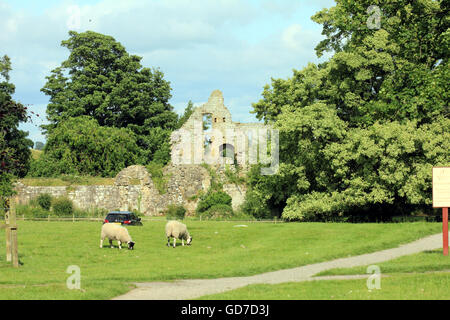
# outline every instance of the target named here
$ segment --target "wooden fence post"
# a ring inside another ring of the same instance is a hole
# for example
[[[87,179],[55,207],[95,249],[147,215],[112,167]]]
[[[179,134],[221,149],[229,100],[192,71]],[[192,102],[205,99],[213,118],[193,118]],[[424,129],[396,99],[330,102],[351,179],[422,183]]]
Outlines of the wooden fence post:
[[[5,213],[5,219],[6,227],[5,231],[6,239],[6,260],[7,262],[11,262],[12,258],[11,238],[10,223],[10,210],[9,199],[6,199],[4,203],[4,207],[3,209]]]
[[[6,262],[12,262],[14,267],[19,267],[18,252],[17,229],[16,218],[16,213],[13,199],[10,203],[10,199],[5,200],[5,216],[6,228],[5,232],[6,236]]]
[[[7,226],[5,230],[6,240],[6,260],[7,262],[11,262],[12,260],[11,241],[11,231],[9,225],[9,217],[7,217],[6,222]],[[8,214],[7,214],[8,216],[10,215]]]
[[[19,267],[18,250],[17,228],[17,226],[16,213],[14,200],[12,200],[10,208],[10,214],[11,234],[11,250],[13,267],[17,268]]]

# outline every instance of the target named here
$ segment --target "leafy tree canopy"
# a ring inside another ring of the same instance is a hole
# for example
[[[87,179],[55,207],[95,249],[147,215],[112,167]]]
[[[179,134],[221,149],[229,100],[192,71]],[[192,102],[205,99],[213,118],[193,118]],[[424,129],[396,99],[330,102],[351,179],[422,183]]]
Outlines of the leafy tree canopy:
[[[177,116],[172,107],[168,102],[171,97],[170,83],[164,79],[163,73],[157,69],[143,68],[140,63],[141,57],[127,53],[124,47],[112,37],[94,32],[88,31],[81,33],[70,31],[68,40],[62,41],[61,45],[70,51],[69,58],[58,67],[51,71],[51,75],[46,77],[47,81],[41,91],[50,97],[50,101],[47,107],[47,116],[50,124],[43,126],[49,133],[60,123],[66,119],[85,115],[91,117],[97,121],[100,126],[104,126],[131,129],[138,137],[137,143],[145,154],[147,161],[153,159],[154,153],[145,150],[156,150],[169,140],[146,139],[148,135],[154,136],[154,128],[171,131],[176,127]]]
[[[449,140],[449,89],[450,77],[448,62],[450,37],[449,2],[428,0],[414,1],[358,1],[336,0],[336,6],[316,13],[311,19],[323,25],[324,39],[316,47],[317,56],[332,52],[331,58],[319,65],[309,64],[301,70],[294,70],[292,77],[287,79],[272,79],[271,85],[266,85],[262,93],[262,99],[253,105],[255,116],[280,129],[280,170],[274,176],[249,175],[251,201],[261,203],[259,212],[280,207],[286,220],[324,220],[353,215],[365,212],[369,215],[401,214],[412,208],[430,211],[431,191],[431,166],[447,165],[450,158]],[[373,4],[380,8],[380,28],[369,28],[368,22],[372,17],[368,9]]]
[[[375,121],[414,119],[419,120],[418,124],[430,122],[441,115],[450,116],[448,105],[450,76],[448,62],[450,37],[449,2],[428,0],[411,2],[406,0],[379,4],[381,10],[380,30],[367,28],[367,21],[370,17],[366,10],[374,1],[338,1],[335,7],[323,10],[314,15],[311,19],[323,25],[323,34],[327,37],[316,46],[317,55],[321,56],[325,51],[334,51],[332,58],[321,65],[310,64],[301,71],[294,70],[294,76],[289,79],[272,79],[272,86],[266,85],[263,92],[263,99],[253,105],[257,118],[273,122],[282,111],[283,106],[302,108],[314,102],[321,101],[336,109],[340,118],[353,127],[372,125]]]
[[[23,176],[27,173],[29,166],[30,151],[29,148],[33,146],[33,142],[27,138],[28,133],[18,129],[19,123],[27,120],[26,107],[19,103],[12,100],[12,95],[15,90],[15,86],[9,82],[9,73],[11,70],[11,62],[8,56],[4,55],[0,60],[0,76],[3,80],[0,84],[0,207],[3,207],[3,199],[13,194],[12,183],[15,176]]]
[[[114,176],[122,169],[130,165],[142,162],[140,150],[136,142],[136,136],[130,129],[124,128],[104,127],[100,126],[96,120],[88,116],[80,116],[67,119],[59,124],[50,133],[42,155],[37,160],[33,160],[30,171],[30,176],[57,176],[63,174],[88,175],[99,176]]]

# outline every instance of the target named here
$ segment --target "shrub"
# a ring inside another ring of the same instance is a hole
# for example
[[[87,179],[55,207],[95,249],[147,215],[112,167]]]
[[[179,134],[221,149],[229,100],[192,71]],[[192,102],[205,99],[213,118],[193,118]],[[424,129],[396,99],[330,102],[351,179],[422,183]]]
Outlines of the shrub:
[[[185,216],[186,210],[184,207],[185,206],[180,205],[170,204],[167,209],[166,218],[170,220],[171,219],[178,219],[183,220]]]
[[[18,204],[16,206],[16,212],[17,216],[23,216],[26,218],[47,218],[50,213],[48,210],[46,210],[39,206],[33,206],[29,204],[28,205]]]
[[[216,204],[212,206],[207,210],[201,213],[199,213],[199,216],[203,218],[210,218],[214,219],[219,218],[230,218],[234,215],[232,207],[230,205],[222,204]]]
[[[31,213],[33,218],[47,218],[50,214],[50,212],[49,211],[39,207],[35,207],[31,209]]]
[[[263,197],[254,191],[250,190],[246,194],[244,202],[240,208],[242,212],[246,215],[252,216],[258,219],[268,219],[273,218],[273,214],[269,208],[266,204]]]
[[[52,197],[50,194],[46,194],[40,194],[37,198],[37,202],[40,207],[48,211],[51,207]]]
[[[202,197],[197,206],[196,211],[199,215],[200,214],[206,211],[215,205],[220,205],[220,204],[229,206],[231,207],[232,198],[226,193],[222,191],[213,191],[208,193]]]
[[[74,211],[74,209],[72,201],[66,197],[61,197],[56,199],[55,199],[52,204],[54,214],[57,216],[69,216],[73,215]]]

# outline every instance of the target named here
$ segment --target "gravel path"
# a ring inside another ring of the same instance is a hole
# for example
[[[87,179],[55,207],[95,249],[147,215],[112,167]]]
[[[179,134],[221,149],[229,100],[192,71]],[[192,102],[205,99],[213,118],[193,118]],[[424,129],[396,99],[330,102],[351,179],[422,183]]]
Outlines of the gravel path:
[[[238,288],[252,284],[276,284],[280,283],[330,279],[351,279],[368,277],[370,275],[356,276],[341,276],[312,278],[315,274],[329,269],[338,268],[346,268],[376,264],[399,257],[424,251],[442,248],[442,233],[420,239],[416,241],[394,248],[347,258],[340,258],[335,260],[288,269],[275,271],[246,277],[233,277],[213,279],[205,279],[179,280],[171,282],[159,282],[133,283],[138,287],[125,294],[112,299],[115,300],[181,300],[197,298],[201,296],[218,293]]]

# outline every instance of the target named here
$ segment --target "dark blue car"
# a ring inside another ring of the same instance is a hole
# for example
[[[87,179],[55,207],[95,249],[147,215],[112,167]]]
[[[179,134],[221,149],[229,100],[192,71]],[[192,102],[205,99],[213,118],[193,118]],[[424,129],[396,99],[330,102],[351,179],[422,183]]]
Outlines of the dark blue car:
[[[109,212],[105,219],[103,223],[119,223],[123,225],[137,225],[142,226],[141,218],[137,217],[133,212],[127,211],[111,211],[113,212]]]

